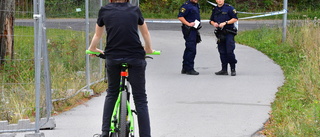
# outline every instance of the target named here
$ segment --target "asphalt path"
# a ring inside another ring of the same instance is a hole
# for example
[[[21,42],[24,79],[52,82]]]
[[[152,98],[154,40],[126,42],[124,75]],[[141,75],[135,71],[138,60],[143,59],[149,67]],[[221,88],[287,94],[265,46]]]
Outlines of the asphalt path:
[[[269,117],[269,113],[271,110],[271,104],[275,97],[276,90],[284,83],[284,77],[281,68],[265,55],[254,49],[244,45],[237,44],[235,53],[238,60],[237,69],[237,76],[218,76],[213,74],[220,69],[220,61],[216,46],[216,39],[213,34],[213,28],[203,22],[203,28],[201,29],[202,41],[197,47],[197,55],[195,61],[195,69],[201,73],[196,76],[180,74],[182,63],[182,57],[185,46],[180,29],[180,24],[168,23],[148,23],[152,40],[153,48],[162,51],[161,56],[154,56],[154,60],[147,60],[148,63],[146,73],[147,82],[146,85],[148,97],[152,131],[152,137],[242,137],[259,136],[256,132],[260,130]],[[104,92],[101,96],[92,98],[91,100],[81,105],[54,117],[56,124],[56,128],[52,130],[41,130],[45,135],[45,137],[91,137],[96,133],[100,133],[103,105],[105,94]],[[278,25],[282,23],[278,21],[252,21],[247,23],[239,21],[239,30],[254,29],[264,25],[269,26]],[[73,29],[77,26],[69,22],[69,25],[60,25],[64,27],[69,26],[69,29]],[[23,137],[24,133],[19,133],[16,137]],[[68,24],[65,22],[60,22],[60,24]],[[19,22],[26,25],[26,22]],[[51,27],[48,22],[47,26]]]

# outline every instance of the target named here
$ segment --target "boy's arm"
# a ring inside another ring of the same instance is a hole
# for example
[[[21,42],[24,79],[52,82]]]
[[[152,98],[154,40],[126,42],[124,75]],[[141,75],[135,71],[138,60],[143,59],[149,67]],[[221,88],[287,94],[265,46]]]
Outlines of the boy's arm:
[[[89,50],[95,52],[99,52],[103,54],[103,51],[97,48],[98,43],[99,45],[100,40],[102,37],[104,31],[104,27],[105,26],[101,27],[96,24],[95,33],[93,37],[90,45],[88,49]]]
[[[151,53],[153,52],[151,43],[151,39],[149,31],[146,23],[144,21],[143,25],[139,25],[139,29],[141,33],[141,34],[143,37],[145,43],[144,48],[146,52],[147,53]]]

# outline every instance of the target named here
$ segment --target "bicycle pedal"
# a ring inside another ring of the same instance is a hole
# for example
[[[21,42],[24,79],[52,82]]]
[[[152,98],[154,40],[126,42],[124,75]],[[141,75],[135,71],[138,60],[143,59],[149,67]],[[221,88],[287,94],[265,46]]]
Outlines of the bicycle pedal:
[[[101,134],[94,134],[93,137],[101,137]]]

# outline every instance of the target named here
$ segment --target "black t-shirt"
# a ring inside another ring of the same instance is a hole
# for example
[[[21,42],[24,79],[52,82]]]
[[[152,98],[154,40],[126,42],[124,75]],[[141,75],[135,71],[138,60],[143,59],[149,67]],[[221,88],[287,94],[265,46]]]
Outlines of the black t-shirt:
[[[133,6],[129,3],[110,3],[100,8],[98,16],[97,23],[100,27],[105,26],[107,33],[107,42],[105,50],[105,55],[109,58],[113,59],[120,58],[145,58],[145,52],[143,48],[139,37],[138,30],[138,25],[143,25],[144,19],[140,10],[137,6]]]

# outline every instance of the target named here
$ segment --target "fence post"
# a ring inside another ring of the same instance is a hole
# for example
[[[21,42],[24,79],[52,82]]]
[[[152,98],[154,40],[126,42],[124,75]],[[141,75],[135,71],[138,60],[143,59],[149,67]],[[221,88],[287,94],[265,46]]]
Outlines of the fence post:
[[[102,69],[103,64],[102,66],[103,62],[102,61],[104,60],[99,59],[99,72],[101,75],[103,68]],[[99,45],[100,49],[103,49],[103,42],[101,38],[100,41]],[[102,0],[100,0],[100,7],[104,6],[103,5],[103,4]]]
[[[51,81],[50,64],[49,58],[48,55],[49,55],[48,51],[47,36],[46,31],[47,33],[46,26],[46,15],[45,8],[43,8],[42,14],[43,18],[42,27],[43,27],[42,31],[43,39],[42,38],[43,46],[42,53],[43,53],[42,57],[44,62],[44,76],[46,100],[46,113],[47,123],[50,123],[49,126],[43,128],[51,128],[51,129],[55,127],[55,124],[51,124],[54,123],[54,119],[51,119],[51,114],[53,106],[52,102]],[[42,125],[41,125],[40,129],[44,126]]]
[[[89,14],[88,10],[89,6],[88,8],[89,4],[88,6],[88,0],[85,0],[85,25],[86,35],[85,33],[86,37],[86,49],[88,49],[89,45]],[[90,62],[89,57],[90,56],[86,55],[86,74],[87,90],[90,90]]]
[[[283,7],[285,11],[285,13],[283,15],[283,31],[282,42],[285,42],[286,41],[286,37],[287,25],[287,18],[288,4],[288,0],[284,0],[284,7]]]
[[[35,88],[36,104],[35,125],[35,133],[39,133],[40,127],[40,99],[41,81],[41,51],[42,39],[42,16],[41,11],[43,11],[43,6],[42,8],[43,2],[42,0],[38,1],[33,1],[35,2],[34,5],[35,11],[34,9],[35,28],[35,44],[34,48],[35,64]]]

